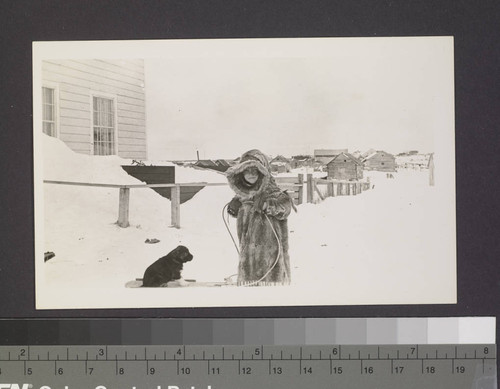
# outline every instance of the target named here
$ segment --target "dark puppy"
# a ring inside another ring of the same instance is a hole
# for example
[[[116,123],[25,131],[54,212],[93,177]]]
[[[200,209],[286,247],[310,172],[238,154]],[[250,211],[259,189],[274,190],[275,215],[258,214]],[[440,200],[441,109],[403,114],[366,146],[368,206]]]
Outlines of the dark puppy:
[[[192,260],[193,256],[185,246],[180,245],[165,256],[160,258],[146,269],[143,279],[143,287],[157,287],[166,286],[168,282],[181,279],[181,272],[184,263]]]

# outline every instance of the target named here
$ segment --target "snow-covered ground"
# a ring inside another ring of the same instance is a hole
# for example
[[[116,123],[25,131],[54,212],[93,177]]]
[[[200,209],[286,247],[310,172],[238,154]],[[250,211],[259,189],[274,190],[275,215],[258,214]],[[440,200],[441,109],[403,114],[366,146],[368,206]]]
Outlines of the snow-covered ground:
[[[194,255],[194,260],[184,266],[183,278],[201,281],[222,281],[237,271],[238,255],[222,220],[222,208],[234,195],[228,186],[205,187],[192,199],[181,206],[181,229],[170,228],[170,201],[149,189],[132,189],[130,199],[130,228],[121,228],[115,224],[118,216],[118,189],[36,183],[37,197],[36,209],[39,220],[37,232],[37,308],[111,308],[279,305],[401,304],[454,303],[456,298],[455,224],[438,186],[429,187],[427,171],[403,171],[394,174],[395,179],[387,179],[385,173],[367,172],[374,188],[359,195],[329,198],[317,204],[303,204],[289,218],[292,285],[285,287],[228,287],[150,288],[131,289],[123,287],[126,282],[142,276],[147,266],[180,244],[187,246]],[[60,140],[43,136],[43,179],[103,183],[141,183],[124,171],[120,166],[131,162],[117,157],[95,157],[73,153]],[[225,177],[220,173],[176,166],[176,182],[225,182]],[[45,264],[42,256],[44,251],[52,251],[57,255]],[[158,244],[145,244],[147,238],[160,239]],[[230,228],[236,237],[235,220],[230,219]]]

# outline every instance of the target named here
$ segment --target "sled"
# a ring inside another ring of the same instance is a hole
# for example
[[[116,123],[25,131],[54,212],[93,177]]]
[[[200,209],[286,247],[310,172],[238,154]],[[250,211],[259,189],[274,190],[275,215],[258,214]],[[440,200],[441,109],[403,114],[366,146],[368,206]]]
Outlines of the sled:
[[[227,282],[222,281],[218,282],[198,282],[195,280],[184,280],[186,283],[180,284],[175,281],[173,281],[164,287],[155,287],[158,288],[176,288],[197,287],[218,287],[235,285],[235,284]],[[125,284],[125,287],[130,288],[139,288],[143,286],[142,279],[137,279],[129,281]]]

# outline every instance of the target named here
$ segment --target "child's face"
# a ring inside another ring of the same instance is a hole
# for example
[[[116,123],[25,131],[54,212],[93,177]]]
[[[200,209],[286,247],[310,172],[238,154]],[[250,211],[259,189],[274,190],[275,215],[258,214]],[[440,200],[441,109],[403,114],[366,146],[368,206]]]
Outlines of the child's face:
[[[255,168],[251,168],[246,170],[245,169],[244,176],[245,179],[248,183],[253,184],[257,181],[259,177],[258,170]]]

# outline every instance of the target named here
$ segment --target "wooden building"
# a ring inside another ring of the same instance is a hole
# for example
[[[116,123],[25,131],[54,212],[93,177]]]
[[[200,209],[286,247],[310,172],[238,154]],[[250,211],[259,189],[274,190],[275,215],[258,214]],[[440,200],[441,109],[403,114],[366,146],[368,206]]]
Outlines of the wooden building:
[[[342,180],[358,180],[363,178],[363,164],[356,158],[350,154],[345,152],[343,152],[338,155],[332,159],[326,165],[326,169],[328,174],[328,178]]]
[[[142,59],[132,60],[47,60],[42,62],[42,117],[44,133],[62,140],[75,152],[93,155],[117,155],[124,158],[137,159],[147,159],[144,64]]]
[[[298,155],[296,156],[292,156],[291,160],[290,161],[291,168],[294,169],[305,167],[311,167],[311,169],[314,165],[314,159],[312,156],[304,155]]]
[[[349,149],[315,149],[314,152],[314,160],[319,164],[324,166],[332,160],[333,158],[342,153],[347,153]]]
[[[272,172],[281,173],[290,172],[291,168],[290,160],[282,155],[278,155],[270,160],[270,164],[271,170]]]
[[[429,164],[430,154],[405,154],[396,156],[396,164],[398,168],[410,169],[419,170],[423,169],[427,169]]]
[[[396,164],[395,157],[391,154],[384,151],[374,151],[367,155],[362,161],[366,170],[372,170],[386,172],[396,172]]]

